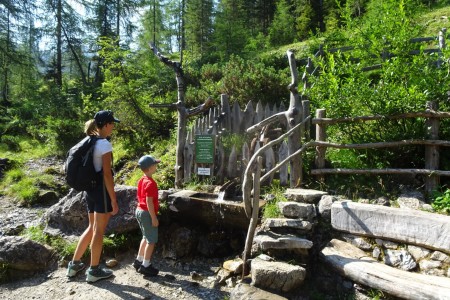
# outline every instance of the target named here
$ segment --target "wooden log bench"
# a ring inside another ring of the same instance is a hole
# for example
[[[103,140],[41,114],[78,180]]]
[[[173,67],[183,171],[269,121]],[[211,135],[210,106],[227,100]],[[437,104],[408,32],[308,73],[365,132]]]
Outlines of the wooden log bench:
[[[378,262],[372,258],[367,256],[365,252],[350,244],[333,238],[322,250],[320,254],[321,259],[332,266],[342,275],[357,283],[385,292],[393,296],[405,299],[425,299],[429,300],[434,299],[438,300],[450,299],[450,278],[427,275],[405,271],[388,266]]]

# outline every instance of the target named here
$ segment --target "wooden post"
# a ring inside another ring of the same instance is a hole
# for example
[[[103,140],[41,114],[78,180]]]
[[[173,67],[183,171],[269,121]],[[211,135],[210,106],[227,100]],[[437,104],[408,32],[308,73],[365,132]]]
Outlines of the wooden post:
[[[325,159],[326,147],[317,146],[316,149],[316,157],[315,162],[317,170],[318,169],[323,169],[325,166]],[[316,125],[316,139],[314,140],[321,142],[325,142],[326,140],[326,125],[320,124],[320,123]],[[324,109],[317,109],[316,112],[316,118],[318,119],[325,118],[326,116],[326,110]],[[319,174],[318,179],[320,182],[324,182],[324,175],[320,175]]]
[[[289,62],[291,74],[291,82],[288,87],[290,91],[290,104],[288,110],[286,111],[287,127],[288,130],[294,127],[299,124],[303,113],[302,105],[301,105],[298,92],[298,72],[294,54],[291,50],[287,50],[287,54]],[[298,187],[301,183],[301,167],[300,156],[294,156],[290,161],[290,187]],[[300,137],[300,130],[295,130],[288,138],[288,144],[289,154],[293,154],[299,149],[301,144]]]
[[[243,256],[243,267],[242,278],[248,274],[248,258],[250,257],[251,253],[252,244],[254,239],[255,230],[258,222],[259,208],[260,186],[259,181],[260,183],[260,179],[262,164],[262,157],[259,156],[257,159],[257,166],[253,178],[253,197],[252,212],[245,244]]]
[[[447,28],[442,28],[438,35],[439,45],[440,52],[438,53],[439,57],[437,63],[437,67],[440,68],[443,62],[442,58],[441,58],[443,54],[442,55],[442,51],[446,48],[446,42],[445,40]]]
[[[426,145],[425,148],[425,169],[435,170],[439,169],[439,146],[433,145]],[[435,140],[439,139],[439,118],[427,118],[426,123],[427,139]],[[432,174],[432,175],[426,177],[425,184],[425,189],[427,193],[430,193],[438,187],[440,180],[439,175]],[[437,102],[427,102],[427,110],[438,111],[438,106]]]

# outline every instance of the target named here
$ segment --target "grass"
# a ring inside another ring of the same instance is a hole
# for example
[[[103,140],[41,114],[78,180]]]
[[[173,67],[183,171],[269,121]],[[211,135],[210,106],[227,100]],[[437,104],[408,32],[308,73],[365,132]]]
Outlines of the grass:
[[[278,202],[285,201],[286,201],[286,199],[284,195],[285,189],[285,188],[280,186],[279,181],[274,180],[272,184],[269,186],[262,187],[262,194],[271,195],[273,195],[273,198],[267,201],[263,208],[263,215],[262,213],[263,218],[273,218],[278,217],[281,215],[280,211],[278,207]]]
[[[450,16],[450,6],[446,6],[441,8],[435,9],[427,13],[422,14],[417,18],[417,22],[423,25],[424,29],[423,36],[437,36],[438,32],[443,28],[450,28],[450,22],[449,20]]]

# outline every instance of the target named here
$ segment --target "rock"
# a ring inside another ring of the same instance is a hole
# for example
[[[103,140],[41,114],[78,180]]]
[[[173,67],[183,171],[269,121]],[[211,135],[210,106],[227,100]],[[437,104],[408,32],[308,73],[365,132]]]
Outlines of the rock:
[[[276,218],[266,218],[261,226],[263,230],[268,230],[280,228],[297,230],[300,231],[310,231],[312,227],[312,225],[310,222],[299,219]]]
[[[265,289],[272,290],[279,292],[289,292],[300,286],[304,281],[306,274],[306,270],[300,266],[292,265],[282,262],[269,262],[256,258],[251,261],[251,272],[252,284],[257,287]]]
[[[114,267],[118,265],[118,261],[115,259],[111,259],[107,260],[105,264],[106,264],[106,266],[110,268]]]
[[[306,220],[310,220],[315,217],[316,217],[316,212],[315,205],[313,204],[300,203],[292,201],[280,201],[277,205],[284,217],[289,218],[299,219]]]
[[[235,275],[237,274],[241,274],[243,269],[243,261],[241,258],[237,258],[233,260],[228,260],[223,263],[223,268],[229,271],[233,274]]]
[[[292,188],[288,188],[284,194],[287,199],[291,201],[307,203],[316,203],[320,200],[323,195],[327,195],[327,192],[319,191],[318,190],[306,189],[297,188],[293,189]]]
[[[35,273],[44,271],[52,267],[56,266],[56,257],[53,250],[46,246],[21,236],[7,236],[3,237],[0,237],[0,265],[6,266],[7,277],[12,280],[23,279],[24,277],[28,277],[35,274]]]
[[[350,234],[343,234],[342,236],[344,240],[361,249],[364,250],[368,251],[372,249],[372,246],[362,237],[357,236]]]
[[[442,262],[438,261],[427,260],[423,260],[419,262],[419,266],[421,271],[427,271],[431,269],[439,268],[442,266]]]
[[[202,275],[195,271],[191,271],[193,272],[190,272],[190,275],[192,279],[197,281],[201,281],[205,278]]]
[[[381,253],[381,251],[379,247],[375,247],[372,252],[372,257],[376,259],[377,261],[380,257]]]
[[[334,202],[338,201],[338,199],[337,197],[328,195],[324,195],[319,202],[318,207],[318,211],[320,216],[328,220],[330,219],[331,215],[331,207]]]
[[[258,288],[257,287],[242,283],[238,283],[232,291],[230,296],[230,300],[260,300],[264,299],[277,300],[287,300],[288,298],[283,297],[263,290]]]
[[[418,261],[430,254],[431,252],[430,250],[423,247],[416,246],[412,245],[408,245],[407,248],[408,252],[412,255],[415,260]]]
[[[77,192],[72,189],[69,194],[47,210],[39,222],[45,226],[44,232],[54,235],[54,234],[79,235],[88,227],[88,215],[85,201],[81,198],[82,194]],[[140,229],[134,215],[136,205],[136,187],[126,186],[116,186],[115,190],[119,207],[119,212],[109,220],[105,233],[122,233]]]
[[[196,248],[198,239],[196,233],[190,229],[185,227],[179,227],[175,223],[168,229],[170,233],[170,239],[163,244],[163,257],[165,258],[180,259],[178,258],[188,257],[192,256]]]
[[[445,253],[439,251],[435,251],[431,254],[430,259],[437,261],[439,261],[445,263],[450,263],[450,256],[445,254]]]
[[[406,271],[413,270],[417,265],[412,256],[405,250],[404,249],[400,250],[394,250],[388,249],[385,253],[385,259],[384,261],[386,265],[397,267],[401,269]]]
[[[389,249],[397,249],[398,247],[398,243],[381,239],[375,239],[376,244],[382,247]]]
[[[296,249],[301,249],[308,250],[313,246],[313,242],[309,241],[309,240],[289,235],[280,235],[270,232],[266,233],[257,235],[254,239],[255,248],[263,250],[274,249],[285,249],[289,250]]]

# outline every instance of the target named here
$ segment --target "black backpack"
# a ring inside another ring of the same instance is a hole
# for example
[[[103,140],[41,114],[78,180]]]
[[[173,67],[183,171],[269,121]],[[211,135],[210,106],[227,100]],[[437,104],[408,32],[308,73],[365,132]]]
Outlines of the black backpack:
[[[68,185],[78,191],[88,191],[93,189],[101,183],[101,172],[96,172],[93,162],[93,153],[96,141],[100,138],[96,136],[87,136],[70,149],[67,153],[66,160],[64,164],[65,174],[65,178]]]

